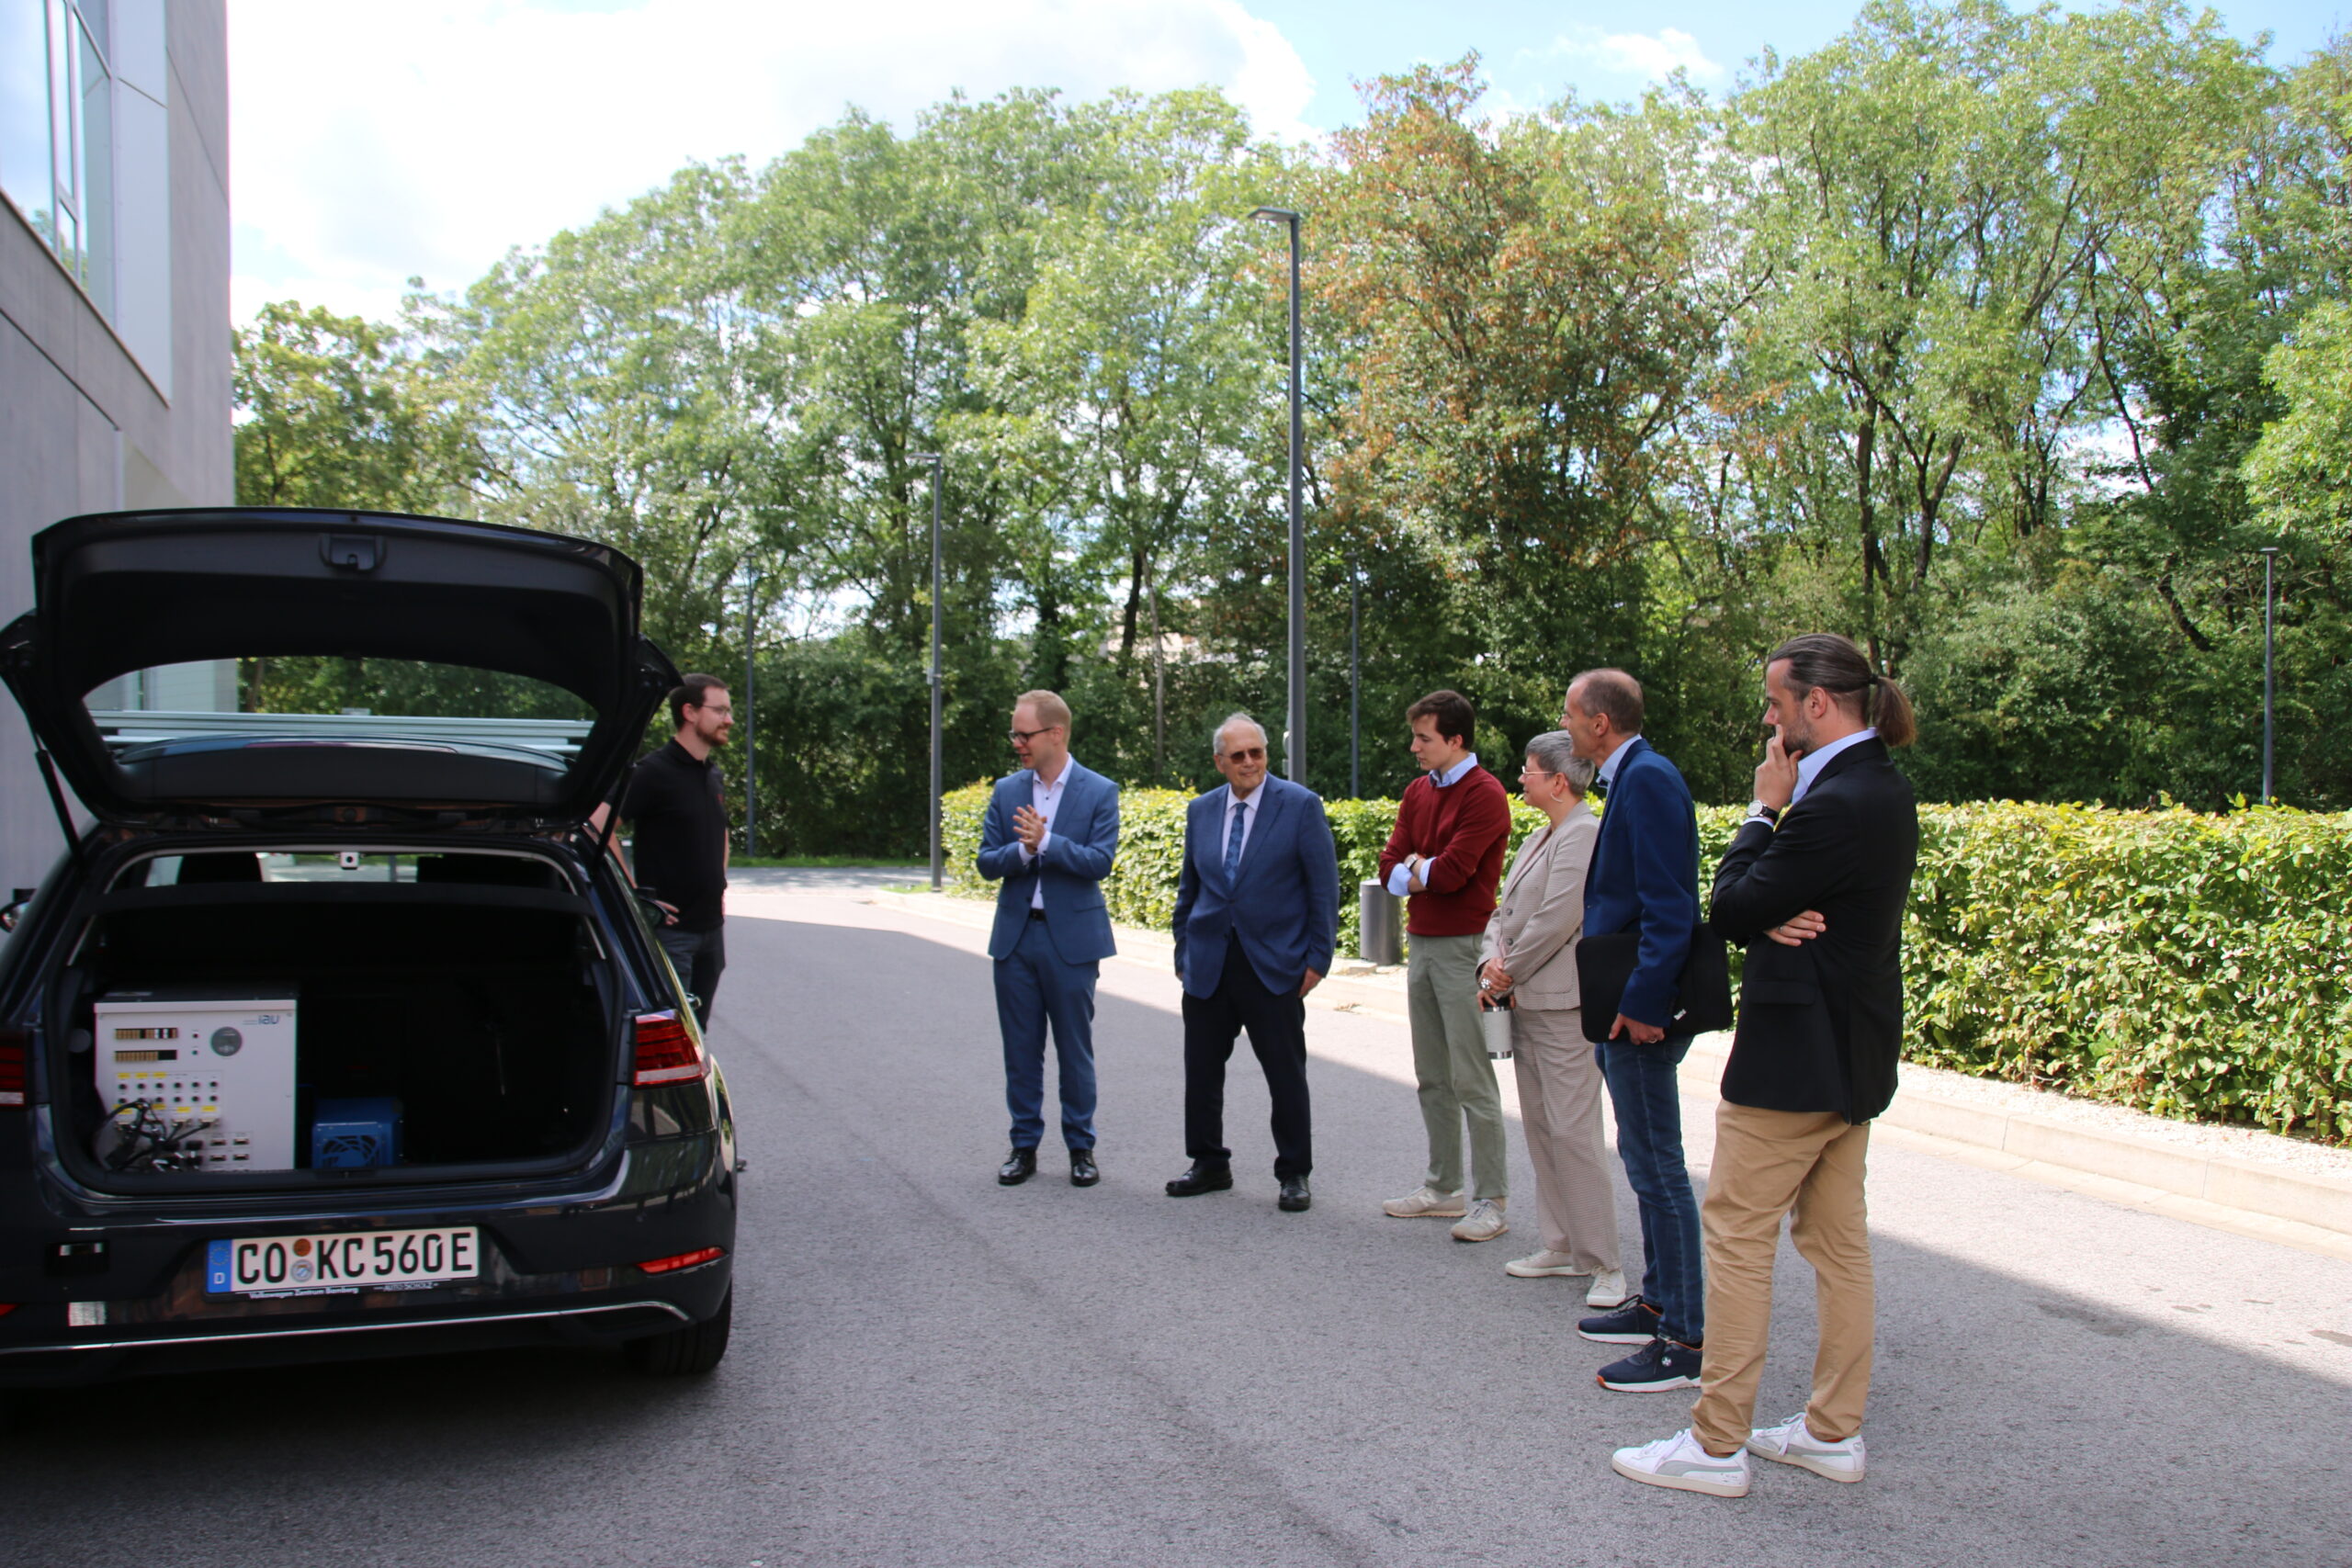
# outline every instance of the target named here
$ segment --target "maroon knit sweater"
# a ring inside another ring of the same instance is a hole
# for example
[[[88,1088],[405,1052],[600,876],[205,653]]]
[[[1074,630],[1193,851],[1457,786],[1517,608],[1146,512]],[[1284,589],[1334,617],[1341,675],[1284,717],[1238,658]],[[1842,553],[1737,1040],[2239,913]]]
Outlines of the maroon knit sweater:
[[[1379,861],[1378,874],[1383,883],[1408,854],[1419,853],[1437,861],[1426,889],[1408,898],[1407,931],[1430,937],[1482,934],[1496,905],[1510,824],[1509,795],[1499,781],[1482,767],[1475,767],[1453,784],[1440,790],[1424,773],[1403,792],[1395,828]]]

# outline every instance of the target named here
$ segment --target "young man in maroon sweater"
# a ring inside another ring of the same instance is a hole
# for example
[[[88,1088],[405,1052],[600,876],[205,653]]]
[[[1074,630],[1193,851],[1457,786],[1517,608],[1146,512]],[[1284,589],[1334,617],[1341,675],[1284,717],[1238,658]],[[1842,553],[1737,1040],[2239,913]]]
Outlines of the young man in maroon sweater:
[[[1476,1007],[1478,953],[1501,876],[1510,820],[1508,794],[1470,749],[1476,713],[1459,693],[1440,689],[1407,709],[1415,760],[1426,772],[1405,790],[1394,830],[1379,861],[1379,874],[1391,892],[1408,897],[1408,1004],[1415,1067],[1430,1150],[1424,1182],[1415,1192],[1383,1204],[1388,1216],[1454,1218],[1452,1235],[1460,1241],[1487,1241],[1506,1233],[1507,1165],[1503,1119],[1494,1070],[1486,1050]],[[1475,1185],[1465,1208],[1462,1132],[1467,1120]]]

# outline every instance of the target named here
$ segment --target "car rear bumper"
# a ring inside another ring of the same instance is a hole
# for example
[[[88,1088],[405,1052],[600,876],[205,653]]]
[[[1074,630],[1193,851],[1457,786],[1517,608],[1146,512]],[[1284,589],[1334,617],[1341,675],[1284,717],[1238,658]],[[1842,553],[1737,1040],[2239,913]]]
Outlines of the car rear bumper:
[[[469,1310],[429,1309],[363,1319],[339,1315],[307,1321],[266,1319],[199,1325],[142,1325],[114,1331],[98,1326],[0,1345],[0,1387],[66,1386],[138,1376],[501,1348],[610,1346],[677,1329],[715,1314],[731,1285],[730,1258],[666,1281],[662,1295],[641,1294],[626,1300],[554,1304],[509,1302]]]

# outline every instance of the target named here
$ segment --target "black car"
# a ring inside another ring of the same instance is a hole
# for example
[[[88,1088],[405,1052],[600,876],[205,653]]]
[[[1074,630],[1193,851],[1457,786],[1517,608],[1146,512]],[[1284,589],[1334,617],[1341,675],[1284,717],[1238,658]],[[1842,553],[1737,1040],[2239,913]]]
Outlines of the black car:
[[[36,607],[0,633],[0,670],[34,727],[43,780],[10,781],[17,802],[47,795],[68,824],[61,782],[95,814],[40,889],[14,905],[0,960],[0,1387],[72,1382],[120,1374],[512,1345],[619,1344],[648,1371],[702,1372],[718,1362],[729,1338],[738,1161],[726,1089],[638,898],[593,828],[677,671],[639,630],[640,570],[609,547],[523,529],[403,515],[229,509],[83,516],[34,539]],[[286,694],[371,692],[386,711],[159,713],[120,703],[121,683],[166,666],[198,670],[282,709]]]

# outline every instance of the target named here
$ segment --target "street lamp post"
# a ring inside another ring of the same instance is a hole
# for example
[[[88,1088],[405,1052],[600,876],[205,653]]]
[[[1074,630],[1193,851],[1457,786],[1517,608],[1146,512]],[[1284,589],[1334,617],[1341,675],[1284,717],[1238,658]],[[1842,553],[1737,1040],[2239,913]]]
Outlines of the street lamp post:
[[[927,679],[930,692],[930,801],[929,850],[932,889],[939,892],[943,886],[942,823],[944,761],[941,582],[942,573],[941,522],[941,486],[944,461],[936,454],[911,454],[909,460],[930,464],[932,513],[931,541],[931,654]]]
[[[1361,578],[1359,562],[1351,557],[1350,562],[1351,608],[1350,640],[1350,798],[1363,799],[1360,773],[1360,620]]]
[[[2275,705],[2275,680],[2274,633],[2275,611],[2274,570],[2277,547],[2261,548],[2265,562],[2265,625],[2264,708],[2261,795],[2263,806],[2272,804],[2274,778]]]
[[[756,713],[755,668],[756,602],[759,576],[755,565],[750,570],[745,611],[746,659],[744,691],[746,837],[747,858],[756,857],[758,850],[756,818]]]
[[[1305,641],[1305,545],[1301,501],[1303,430],[1300,312],[1301,215],[1294,210],[1260,207],[1250,216],[1286,222],[1289,235],[1289,379],[1288,720],[1285,737],[1285,773],[1294,783],[1306,781],[1306,682]]]

